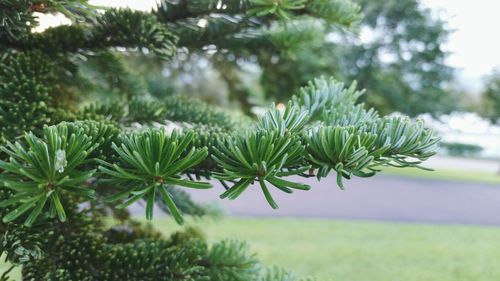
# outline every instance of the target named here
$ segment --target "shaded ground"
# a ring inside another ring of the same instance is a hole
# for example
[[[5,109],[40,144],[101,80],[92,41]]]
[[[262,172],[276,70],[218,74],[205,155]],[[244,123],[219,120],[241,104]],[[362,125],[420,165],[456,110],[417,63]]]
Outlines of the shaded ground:
[[[259,186],[252,186],[235,201],[221,200],[217,197],[224,190],[219,184],[210,190],[196,190],[190,192],[195,200],[206,202],[215,202],[229,214],[240,216],[291,217],[308,217],[346,219],[381,220],[386,221],[471,224],[500,225],[500,186],[492,184],[484,184],[409,178],[379,175],[375,177],[366,179],[355,179],[345,182],[346,190],[342,191],[337,188],[333,177],[318,182],[314,179],[297,179],[309,183],[314,187],[309,191],[297,191],[293,194],[285,194],[276,189],[272,190],[275,199],[281,208],[277,210],[271,209],[264,198]]]

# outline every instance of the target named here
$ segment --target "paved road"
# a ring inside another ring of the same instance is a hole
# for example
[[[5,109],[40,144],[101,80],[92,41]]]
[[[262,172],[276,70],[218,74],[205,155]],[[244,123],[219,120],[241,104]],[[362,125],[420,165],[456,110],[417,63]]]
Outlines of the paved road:
[[[387,221],[406,222],[448,223],[467,224],[500,225],[500,185],[480,184],[422,179],[411,179],[399,177],[381,175],[368,179],[355,179],[345,182],[346,190],[342,191],[337,188],[333,177],[329,178],[318,183],[315,179],[299,179],[311,183],[313,187],[310,191],[297,191],[292,194],[285,194],[276,189],[272,190],[275,199],[281,208],[275,211],[268,206],[258,186],[252,186],[235,201],[217,199],[222,190],[222,186],[218,186],[210,190],[196,190],[191,193],[194,199],[203,202],[215,202],[229,214],[241,216],[296,217],[307,217],[345,219],[381,220]]]

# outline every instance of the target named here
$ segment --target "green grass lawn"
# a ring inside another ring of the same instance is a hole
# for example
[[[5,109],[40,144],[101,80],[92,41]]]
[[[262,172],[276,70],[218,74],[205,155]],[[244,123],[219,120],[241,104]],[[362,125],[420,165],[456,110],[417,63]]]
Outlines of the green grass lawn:
[[[267,265],[278,265],[291,269],[301,276],[314,275],[321,281],[423,281],[477,281],[500,280],[500,228],[471,226],[435,225],[402,224],[394,223],[333,221],[313,219],[278,219],[227,218],[217,221],[205,219],[197,221],[190,221],[190,224],[202,227],[210,241],[226,238],[237,238],[247,240],[260,259]],[[153,222],[166,234],[180,229],[170,218],[156,218]]]
[[[446,169],[437,169],[433,171],[428,171],[416,168],[405,168],[403,169],[399,168],[389,167],[383,169],[383,174],[407,177],[422,178],[443,180],[447,180],[483,183],[500,184],[500,175],[493,173],[489,173],[485,172],[456,170]]]
[[[459,281],[500,280],[500,228],[442,225],[428,225],[364,222],[353,222],[306,219],[274,219],[230,218],[219,221],[204,220],[193,224],[203,227],[209,240],[216,240],[228,237],[234,237],[247,240],[263,262],[267,265],[278,265],[291,269],[302,276],[313,275],[320,280],[357,281],[394,281],[398,280],[411,281]],[[179,228],[169,219],[157,223],[165,233]]]

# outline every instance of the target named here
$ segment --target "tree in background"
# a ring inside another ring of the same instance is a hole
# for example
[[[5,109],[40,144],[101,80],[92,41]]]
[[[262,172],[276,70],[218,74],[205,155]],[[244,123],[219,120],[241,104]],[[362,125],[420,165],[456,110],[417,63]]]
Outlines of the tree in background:
[[[272,99],[282,101],[288,99],[310,80],[321,75],[332,76],[332,71],[319,72],[315,69],[314,75],[301,73],[301,84],[291,80],[288,74],[288,65],[284,65],[281,71],[265,72],[272,65],[278,65],[281,61],[300,53],[299,51],[309,50],[324,43],[325,30],[334,28],[338,30],[354,30],[361,19],[359,6],[347,1],[336,0],[317,2],[314,7],[323,11],[313,16],[303,13],[292,18],[287,14],[280,15],[285,21],[274,22],[256,15],[264,16],[258,7],[245,16],[214,13],[210,15],[202,15],[189,22],[189,28],[179,29],[180,43],[179,55],[172,61],[161,64],[154,70],[141,58],[129,62],[132,69],[143,68],[149,77],[155,72],[157,78],[147,82],[150,88],[159,89],[174,89],[183,94],[200,96],[208,101],[211,93],[223,94],[239,106],[244,113],[252,115],[252,106],[263,104],[263,91]],[[278,91],[273,91],[266,82],[262,83],[264,89],[257,84],[259,77],[275,79],[274,87],[279,88],[284,84],[286,85]],[[187,34],[200,34],[196,41],[188,41],[181,39]],[[299,7],[308,1],[286,1],[287,5]],[[168,78],[171,83],[159,82]],[[295,64],[292,68],[301,66],[301,64]],[[315,66],[305,65],[311,69]],[[164,72],[162,77],[157,74]]]
[[[454,100],[445,88],[445,83],[450,81],[453,77],[452,69],[445,64],[446,52],[442,49],[442,45],[446,40],[449,32],[444,22],[432,15],[430,10],[423,7],[415,0],[381,1],[368,1],[362,0],[357,2],[364,7],[365,18],[363,27],[368,29],[374,38],[366,43],[352,48],[347,45],[341,56],[348,59],[342,65],[346,67],[343,71],[348,79],[356,78],[360,86],[370,89],[371,94],[366,96],[367,103],[385,112],[398,111],[414,116],[424,112],[439,113],[448,112],[454,108]]]
[[[288,193],[309,190],[310,186],[287,176],[317,177],[319,181],[333,172],[341,189],[346,178],[374,176],[385,165],[400,167],[416,166],[436,153],[438,137],[421,122],[402,117],[384,117],[356,102],[363,92],[329,78],[316,78],[303,88],[284,106],[270,106],[260,118],[254,119],[197,101],[178,96],[155,98],[148,80],[136,75],[141,69],[131,69],[126,60],[138,53],[146,54],[149,59],[175,62],[181,55],[216,53],[224,58],[217,66],[238,91],[239,79],[232,76],[234,64],[231,54],[246,55],[273,50],[285,53],[309,42],[308,32],[287,28],[296,20],[316,20],[349,28],[359,17],[357,6],[345,0],[327,1],[323,0],[183,1],[166,1],[150,13],[121,9],[97,9],[83,0],[57,1],[22,1],[2,0],[0,4],[2,19],[0,31],[0,129],[2,140],[0,159],[0,230],[2,234],[0,250],[10,264],[21,268],[23,280],[270,280],[298,280],[285,270],[264,268],[243,242],[227,240],[209,245],[198,230],[190,229],[163,237],[150,225],[133,220],[126,208],[137,202],[144,203],[146,219],[152,220],[156,206],[181,224],[185,215],[202,216],[211,211],[192,201],[184,189],[211,189],[210,179],[219,181],[223,187],[220,198],[234,200],[249,188],[259,188],[271,208],[278,208],[270,190]],[[34,13],[63,13],[73,24],[48,29],[40,33],[31,32],[38,23]],[[162,69],[151,62],[151,69]]]
[[[343,37],[333,36],[334,27],[318,31],[309,48],[304,48],[293,55],[285,57],[275,63],[267,59],[264,65],[263,84],[269,96],[281,99],[286,97],[285,87],[295,87],[303,85],[312,77],[327,73],[345,81],[357,80],[359,87],[369,89],[369,94],[364,96],[363,101],[384,113],[398,111],[414,116],[424,112],[439,113],[449,112],[455,107],[454,100],[446,90],[445,83],[450,81],[453,76],[452,69],[445,64],[446,52],[441,48],[449,33],[444,22],[432,15],[430,10],[421,6],[418,0],[355,0],[362,8],[364,18],[359,27],[361,38],[353,41],[352,36]],[[288,78],[281,80],[282,75]]]
[[[485,88],[481,95],[480,105],[478,109],[478,113],[482,116],[489,119],[492,123],[498,124],[500,120],[500,71],[496,70],[486,79]]]
[[[263,95],[266,99],[283,102],[296,93],[298,88],[307,84],[309,80],[322,75],[333,76],[344,82],[357,80],[359,87],[369,89],[369,93],[362,98],[368,105],[376,108],[384,113],[398,111],[414,116],[427,112],[438,114],[449,112],[457,107],[457,99],[446,84],[453,78],[453,70],[445,64],[447,53],[441,48],[449,33],[444,22],[416,0],[365,1],[356,0],[365,16],[341,19],[332,23],[308,17],[300,17],[286,24],[272,25],[264,29],[261,39],[268,37],[265,41],[267,48],[248,48],[243,52],[233,52],[212,46],[212,51],[205,58],[210,66],[201,67],[186,60],[181,63],[182,69],[166,65],[171,72],[187,75],[198,71],[212,74],[211,69],[219,73],[219,80],[227,86],[228,95],[240,104],[247,114]],[[245,83],[244,78],[260,76],[260,87],[256,87],[254,83]],[[194,75],[187,84],[200,80],[199,84],[206,85],[207,78]],[[346,32],[346,28],[360,34],[354,36],[352,32]],[[247,71],[256,67],[259,71]]]

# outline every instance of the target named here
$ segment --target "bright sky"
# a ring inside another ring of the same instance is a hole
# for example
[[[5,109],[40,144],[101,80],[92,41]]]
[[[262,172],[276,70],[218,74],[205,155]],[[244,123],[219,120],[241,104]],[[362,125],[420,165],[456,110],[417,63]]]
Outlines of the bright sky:
[[[423,4],[433,9],[437,10],[441,9],[449,20],[449,27],[455,31],[450,36],[446,49],[452,53],[449,58],[448,62],[450,65],[459,69],[458,78],[462,84],[472,90],[476,90],[481,87],[482,77],[489,74],[495,67],[500,66],[500,38],[498,35],[498,27],[500,27],[500,17],[498,13],[500,10],[500,1],[496,0],[422,0]]]
[[[441,11],[444,17],[449,20],[449,26],[454,32],[450,35],[449,41],[444,48],[451,53],[448,60],[448,64],[458,69],[458,75],[457,79],[460,84],[473,91],[477,91],[481,88],[482,78],[490,73],[496,66],[500,66],[500,36],[498,36],[498,27],[500,27],[500,0],[420,0],[424,5],[436,11]],[[145,0],[141,1],[123,0],[90,0],[92,4],[117,7],[122,6],[129,6],[135,9],[148,10],[155,6],[156,0]]]

